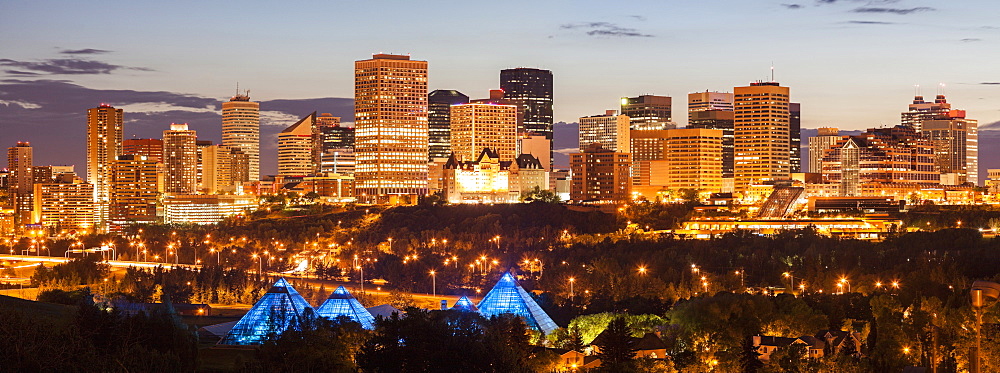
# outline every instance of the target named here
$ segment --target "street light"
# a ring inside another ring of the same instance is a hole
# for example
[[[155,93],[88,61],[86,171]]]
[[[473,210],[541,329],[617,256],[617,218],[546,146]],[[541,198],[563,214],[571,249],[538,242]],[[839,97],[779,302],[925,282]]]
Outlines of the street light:
[[[432,277],[432,294],[435,298],[436,296],[436,273],[433,269],[432,271],[431,269],[430,274]]]
[[[735,275],[736,275],[740,276],[741,282],[741,291],[745,291],[746,290],[744,282],[745,272],[746,271],[737,270],[739,271],[735,271]]]
[[[971,301],[976,319],[976,343],[970,368],[970,373],[981,373],[981,332],[983,320],[983,314],[985,310],[997,302],[1000,297],[1000,284],[991,282],[977,280],[973,284],[971,290]]]
[[[569,281],[570,289],[570,298],[572,299],[574,296],[574,288],[575,278],[571,277],[567,280]]]
[[[849,280],[845,277],[841,277],[838,282],[838,286],[839,288],[843,288],[846,283],[846,285],[848,294],[849,293],[851,293],[851,286]]]
[[[640,275],[642,275],[646,274],[647,270],[648,269],[644,266],[639,266],[637,270]]]

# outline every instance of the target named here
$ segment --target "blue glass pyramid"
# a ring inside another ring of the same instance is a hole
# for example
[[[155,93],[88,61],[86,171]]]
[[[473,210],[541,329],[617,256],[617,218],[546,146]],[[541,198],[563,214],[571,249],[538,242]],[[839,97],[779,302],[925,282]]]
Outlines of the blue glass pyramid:
[[[469,312],[477,312],[479,311],[475,304],[469,300],[466,296],[462,296],[461,298],[457,300],[455,304],[451,309]]]
[[[219,343],[230,345],[254,345],[261,344],[272,335],[278,335],[291,328],[296,328],[301,320],[306,310],[313,310],[309,303],[282,277],[263,296],[235,325]]]
[[[344,286],[339,286],[316,311],[318,316],[328,318],[332,320],[341,316],[346,316],[352,320],[359,323],[364,328],[370,330],[374,329],[374,318],[370,312],[359,303],[347,290]]]
[[[523,318],[528,327],[548,334],[559,327],[555,323],[517,282],[508,271],[501,278],[495,286],[482,300],[478,305],[479,311],[485,318],[507,313],[514,314]]]

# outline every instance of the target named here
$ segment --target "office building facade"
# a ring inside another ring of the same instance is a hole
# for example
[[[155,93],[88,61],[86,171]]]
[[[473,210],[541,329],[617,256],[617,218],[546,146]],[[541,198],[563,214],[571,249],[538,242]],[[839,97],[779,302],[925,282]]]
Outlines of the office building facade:
[[[789,140],[790,136],[789,111],[789,88],[780,86],[778,82],[764,82],[758,81],[742,87],[734,87],[734,189],[738,192],[748,191],[749,186],[782,180],[788,180],[790,176],[790,159]]]
[[[93,185],[93,210],[96,215],[94,221],[99,231],[106,229],[110,211],[110,183],[113,171],[112,164],[117,157],[122,154],[123,130],[123,110],[102,103],[99,107],[88,109],[87,152],[87,182]]]
[[[676,127],[672,120],[672,98],[667,96],[643,95],[635,97],[621,97],[621,114],[629,117],[631,130],[660,130],[671,129]]]
[[[512,105],[501,105],[477,103],[455,105],[451,106],[451,152],[461,161],[474,161],[486,147],[496,153],[501,161],[513,161],[517,155],[517,107]]]
[[[239,149],[249,157],[250,163],[249,180],[241,181],[255,181],[260,180],[260,104],[250,100],[249,91],[244,94],[238,93],[227,102],[222,102],[222,145]]]
[[[631,125],[630,118],[625,115],[618,115],[615,110],[607,110],[604,115],[597,115],[579,118],[579,149],[582,151],[588,148],[592,143],[600,143],[604,149],[613,151],[626,153],[630,151],[630,129]]]
[[[197,191],[199,183],[198,170],[199,160],[199,152],[196,131],[188,129],[188,124],[171,124],[170,129],[163,132],[164,154],[163,162],[165,169],[165,192],[176,194],[192,194]]]
[[[459,105],[469,103],[469,97],[456,90],[435,90],[428,95],[429,161],[438,158],[447,158],[451,153],[451,123],[450,114],[452,105]]]

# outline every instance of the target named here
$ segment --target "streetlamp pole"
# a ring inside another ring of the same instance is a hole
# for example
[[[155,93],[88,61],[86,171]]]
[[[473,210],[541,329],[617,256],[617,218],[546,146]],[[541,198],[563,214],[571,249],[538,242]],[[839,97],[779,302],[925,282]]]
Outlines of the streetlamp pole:
[[[436,272],[432,270],[430,273],[432,277],[432,294],[435,298],[436,296]]]
[[[567,280],[569,281],[570,289],[570,299],[572,300],[574,297],[574,286],[575,278],[571,277]]]

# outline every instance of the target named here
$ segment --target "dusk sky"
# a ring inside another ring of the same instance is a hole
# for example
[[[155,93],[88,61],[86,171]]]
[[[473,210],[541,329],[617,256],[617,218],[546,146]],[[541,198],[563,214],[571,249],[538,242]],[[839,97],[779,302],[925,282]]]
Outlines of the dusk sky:
[[[989,1],[732,0],[728,1],[513,1],[499,2],[411,1],[326,1],[304,2],[248,1],[209,2],[201,1],[0,1],[0,146],[28,140],[35,146],[35,164],[76,164],[78,174],[84,170],[86,109],[105,102],[125,109],[126,137],[159,137],[171,122],[188,122],[204,139],[220,140],[219,104],[235,93],[237,82],[262,104],[262,173],[275,173],[275,133],[313,111],[330,112],[352,122],[353,62],[379,52],[406,54],[429,63],[429,89],[457,89],[474,98],[486,97],[489,89],[497,88],[499,69],[524,66],[551,69],[555,77],[555,121],[575,122],[577,118],[617,108],[618,97],[645,94],[674,96],[674,117],[682,126],[686,120],[686,93],[707,90],[730,91],[753,80],[767,79],[773,63],[776,81],[791,88],[792,102],[802,102],[803,127],[833,126],[849,129],[896,125],[919,84],[924,96],[933,96],[944,82],[949,101],[985,126],[1000,121],[1000,3]],[[557,130],[557,149],[574,146],[575,133]]]

